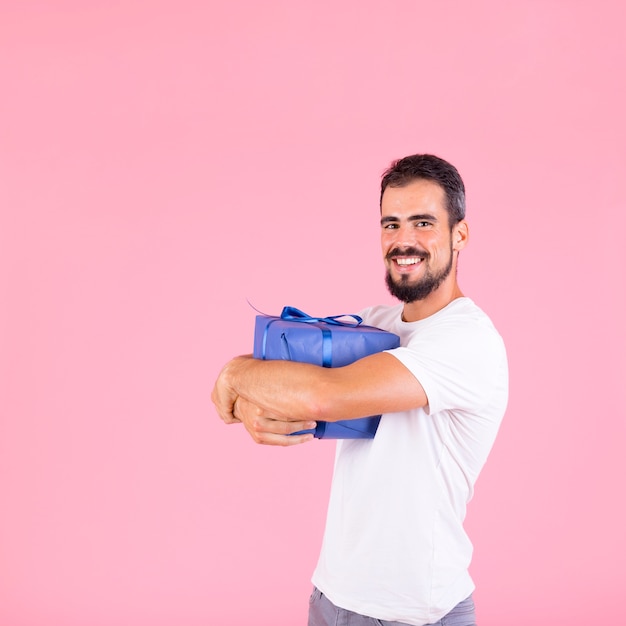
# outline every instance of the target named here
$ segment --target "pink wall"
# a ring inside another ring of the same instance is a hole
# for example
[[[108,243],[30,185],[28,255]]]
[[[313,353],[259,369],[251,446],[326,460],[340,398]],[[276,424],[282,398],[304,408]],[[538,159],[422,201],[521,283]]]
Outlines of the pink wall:
[[[213,380],[227,357],[251,350],[254,313],[245,300],[272,314],[288,303],[315,314],[347,313],[387,299],[378,248],[377,199],[379,175],[392,158],[431,150],[457,164],[468,186],[472,242],[462,257],[460,275],[463,290],[490,313],[508,343],[511,370],[511,405],[467,519],[475,544],[474,578],[481,626],[597,623],[623,614],[625,383],[624,181],[626,164],[624,8],[622,2],[530,1],[256,2],[5,0],[0,5],[0,606],[0,624],[10,626],[151,626],[264,623],[288,626],[305,623],[309,585],[323,526],[334,445],[324,441],[289,450],[256,447],[238,427],[224,427],[208,402]]]

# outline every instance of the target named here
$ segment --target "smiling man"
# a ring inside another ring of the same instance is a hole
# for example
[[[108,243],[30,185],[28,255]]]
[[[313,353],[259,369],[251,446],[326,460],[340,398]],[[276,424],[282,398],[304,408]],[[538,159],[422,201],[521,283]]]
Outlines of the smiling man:
[[[465,189],[458,171],[450,163],[431,155],[413,155],[394,162],[382,177],[380,202],[381,240],[387,286],[401,304],[371,306],[360,313],[366,323],[398,334],[401,347],[373,355],[341,368],[324,368],[308,364],[237,357],[224,366],[211,395],[219,414],[226,423],[242,423],[256,443],[292,446],[310,441],[312,434],[291,435],[297,431],[314,428],[316,420],[333,421],[382,413],[375,439],[339,441],[322,550],[313,578],[314,589],[310,599],[309,626],[348,624],[355,626],[447,624],[457,626],[474,626],[473,583],[468,571],[473,548],[462,526],[468,501],[491,448],[506,407],[508,392],[507,358],[502,339],[485,313],[462,293],[456,278],[459,253],[468,243],[469,230],[465,217]]]

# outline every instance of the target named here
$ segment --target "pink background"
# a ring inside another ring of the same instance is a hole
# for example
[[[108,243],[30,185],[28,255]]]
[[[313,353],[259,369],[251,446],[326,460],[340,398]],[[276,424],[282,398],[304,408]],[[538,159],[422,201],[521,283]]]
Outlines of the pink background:
[[[465,291],[492,316],[508,344],[511,375],[511,403],[499,438],[477,488],[466,523],[475,543],[474,575],[480,626],[601,623],[623,614],[625,428],[625,357],[624,186],[626,162],[625,11],[619,1],[424,1],[266,2],[2,0],[0,12],[0,624],[10,626],[304,625],[310,584],[324,522],[334,444],[324,441],[288,450],[255,446],[241,428],[222,425],[208,400],[214,378],[228,357],[251,350],[254,313],[245,299],[269,314],[289,304],[320,315],[347,313],[390,298],[385,291],[378,239],[378,186],[381,172],[394,157],[431,151],[456,163],[466,181],[472,241],[461,257],[460,280]]]

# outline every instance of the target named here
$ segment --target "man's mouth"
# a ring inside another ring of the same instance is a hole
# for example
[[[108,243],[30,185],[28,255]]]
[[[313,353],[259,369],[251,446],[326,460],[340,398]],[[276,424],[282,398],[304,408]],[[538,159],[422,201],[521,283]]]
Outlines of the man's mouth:
[[[412,248],[404,248],[404,249],[396,247],[388,252],[386,256],[388,261],[394,262],[397,265],[406,267],[419,264],[427,259],[428,255],[425,251],[420,250],[414,247]]]
[[[419,264],[423,261],[423,257],[394,257],[393,259],[397,265],[402,266],[407,266]]]

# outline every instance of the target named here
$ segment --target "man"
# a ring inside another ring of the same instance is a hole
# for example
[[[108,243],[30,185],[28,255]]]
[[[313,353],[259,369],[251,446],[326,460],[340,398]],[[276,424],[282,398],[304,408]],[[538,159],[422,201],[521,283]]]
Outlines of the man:
[[[216,383],[212,398],[225,423],[242,422],[256,443],[293,446],[311,440],[312,434],[290,435],[296,431],[313,428],[317,420],[333,421],[381,413],[382,417],[375,439],[339,441],[323,546],[313,578],[314,590],[310,601],[309,626],[399,624],[418,626],[441,623],[468,626],[475,624],[472,581],[468,572],[472,548],[462,524],[475,481],[491,448],[506,406],[508,394],[507,358],[502,340],[486,315],[462,293],[457,281],[458,256],[468,243],[464,184],[455,167],[433,155],[414,155],[395,161],[383,176],[381,187],[381,240],[388,289],[402,303],[392,306],[375,306],[360,312],[365,323],[399,334],[401,347],[373,355],[341,368],[324,368],[308,364],[237,357],[225,366]]]

